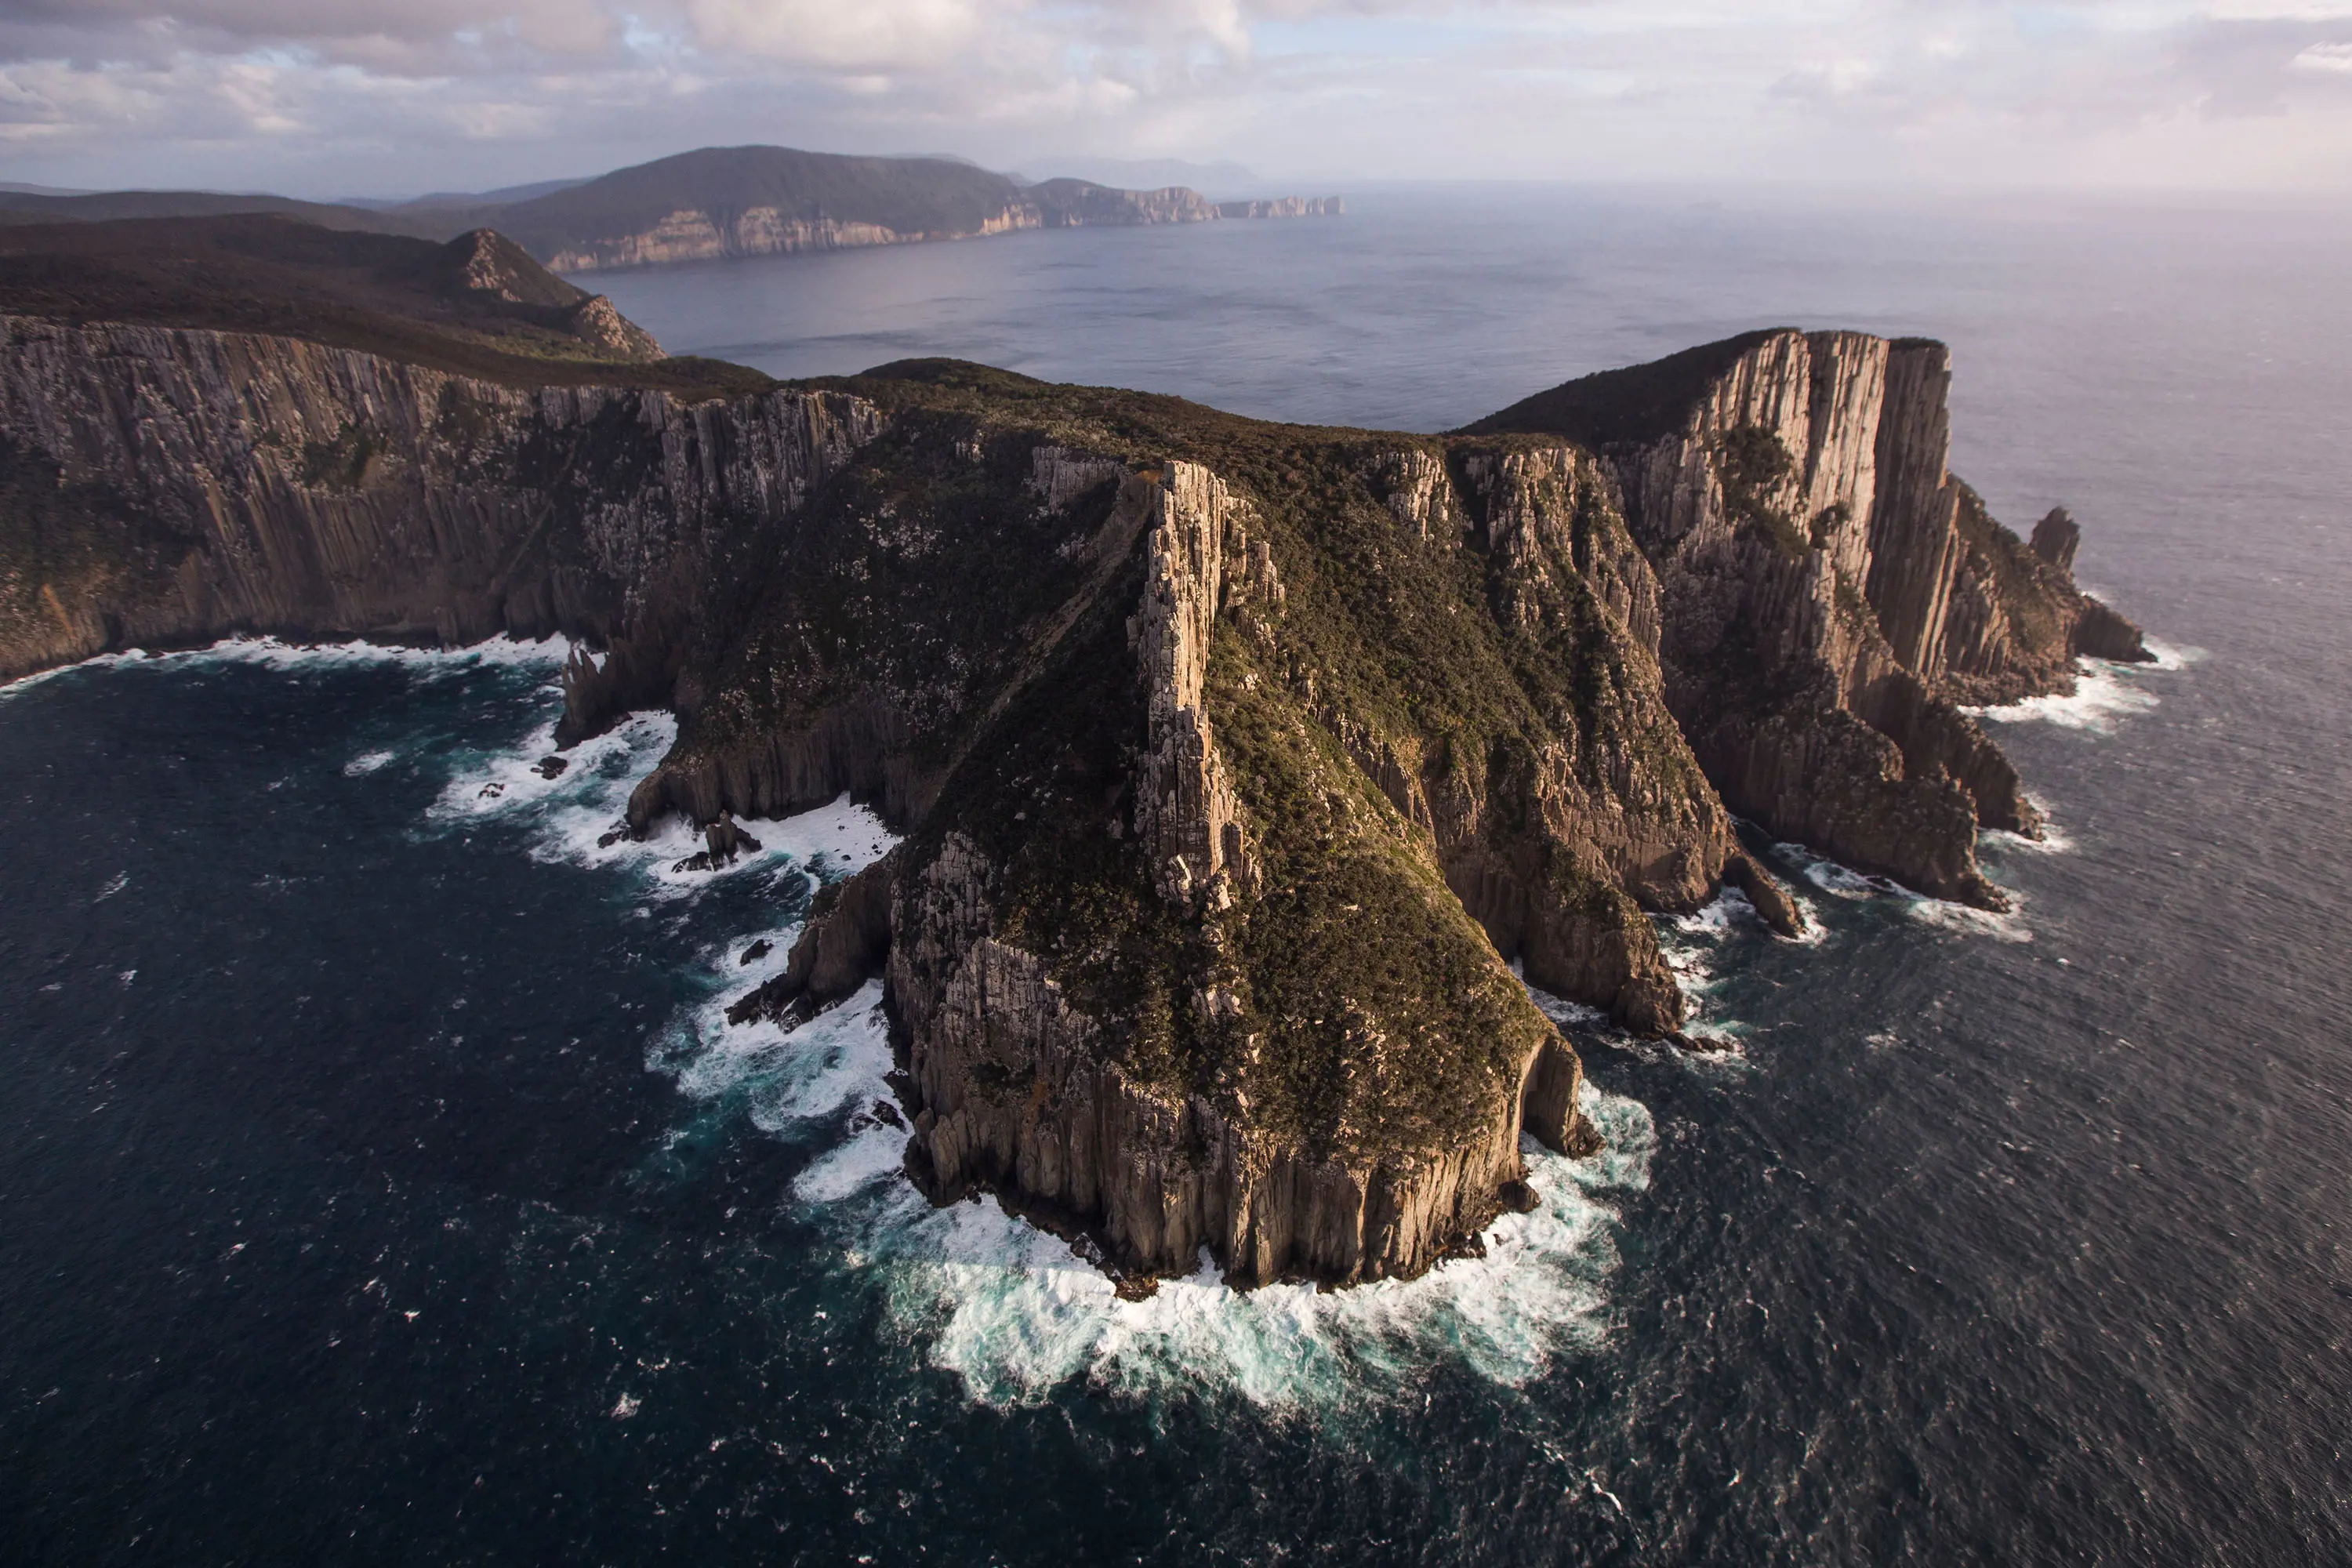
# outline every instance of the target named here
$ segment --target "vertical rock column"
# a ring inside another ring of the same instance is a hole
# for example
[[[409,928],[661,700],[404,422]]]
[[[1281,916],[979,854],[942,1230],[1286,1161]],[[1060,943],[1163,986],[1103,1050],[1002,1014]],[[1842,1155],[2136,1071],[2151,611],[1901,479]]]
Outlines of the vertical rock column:
[[[1958,531],[1958,492],[1948,477],[1948,351],[1937,343],[1900,343],[1890,353],[1877,446],[1878,488],[1870,524],[1870,564],[1864,591],[1898,661],[1931,684],[1943,668],[1946,622],[1963,548]]]
[[[1221,594],[1225,544],[1236,502],[1213,473],[1193,463],[1170,462],[1157,484],[1139,478],[1129,483],[1149,493],[1121,499],[1150,508],[1146,589],[1130,630],[1149,696],[1149,736],[1138,779],[1137,828],[1150,853],[1160,890],[1173,900],[1204,896],[1221,904],[1229,896],[1220,879],[1241,849],[1234,794],[1214,747],[1203,697],[1213,629]]]

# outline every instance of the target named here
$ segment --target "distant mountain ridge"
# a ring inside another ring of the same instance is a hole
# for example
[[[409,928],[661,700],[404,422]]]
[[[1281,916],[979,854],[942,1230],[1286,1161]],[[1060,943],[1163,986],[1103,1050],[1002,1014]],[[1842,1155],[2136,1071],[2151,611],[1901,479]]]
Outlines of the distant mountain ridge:
[[[1339,197],[1215,203],[1185,185],[1138,192],[1066,177],[1031,185],[956,159],[849,156],[758,145],[700,149],[575,183],[514,187],[473,199],[442,193],[383,209],[271,196],[190,192],[124,192],[68,196],[0,192],[0,225],[155,217],[209,217],[253,212],[275,213],[336,229],[362,229],[444,241],[476,228],[495,227],[554,271],[573,272],[718,258],[982,237],[1024,229],[1334,216],[1345,211]]]

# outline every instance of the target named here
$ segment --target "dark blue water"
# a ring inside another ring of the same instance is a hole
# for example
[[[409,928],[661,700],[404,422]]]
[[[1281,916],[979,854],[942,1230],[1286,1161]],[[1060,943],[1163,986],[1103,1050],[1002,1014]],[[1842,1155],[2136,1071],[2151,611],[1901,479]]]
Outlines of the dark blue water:
[[[1959,354],[1958,465],[2013,518],[2065,499],[2089,529],[2084,569],[2179,656],[1999,729],[2063,833],[2057,847],[1989,847],[2021,914],[1986,922],[1784,858],[1828,934],[1799,949],[1718,918],[1669,932],[1710,1017],[1743,1040],[1727,1062],[1598,1043],[1588,1051],[1610,1159],[1538,1167],[1546,1201],[1476,1270],[1339,1297],[1175,1285],[1139,1310],[984,1205],[932,1214],[887,1179],[896,1133],[872,1115],[879,1036],[862,1001],[787,1042],[727,1030],[712,1009],[775,959],[737,960],[880,840],[846,807],[762,833],[770,852],[716,879],[597,837],[667,735],[648,721],[542,781],[551,657],[209,656],[96,666],[0,695],[0,1560],[31,1563],[994,1561],[2332,1563],[2352,1519],[2347,1383],[2347,818],[2350,327],[2325,222],[2289,216],[1649,212],[1555,195],[1537,213],[1375,195],[1340,223],[1046,237],[609,279],[623,306],[677,348],[724,348],[785,370],[844,369],[898,352],[966,352],[1052,374],[1165,386],[1253,411],[1437,428],[1572,372],[1767,320],[1940,331]]]

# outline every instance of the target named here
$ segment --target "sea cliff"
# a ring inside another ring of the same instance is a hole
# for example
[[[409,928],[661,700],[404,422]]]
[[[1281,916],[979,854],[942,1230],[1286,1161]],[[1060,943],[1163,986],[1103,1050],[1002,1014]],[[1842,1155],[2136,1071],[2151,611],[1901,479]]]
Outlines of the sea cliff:
[[[737,1000],[732,1016],[792,1026],[883,975],[915,1180],[942,1202],[980,1187],[1069,1236],[1139,1288],[1210,1253],[1238,1284],[1298,1275],[1340,1284],[1421,1272],[1526,1197],[1519,1139],[1587,1152],[1575,1047],[1534,1005],[1518,976],[1653,1036],[1679,1030],[1686,1005],[1650,921],[1739,888],[1775,930],[1795,933],[1801,912],[1734,833],[1735,815],[1934,892],[1992,902],[1971,848],[1979,822],[2035,830],[2013,769],[1954,704],[2063,687],[2077,650],[2129,657],[2137,633],[2072,586],[2073,521],[2054,516],[2023,546],[1947,473],[1944,351],[1847,334],[1768,333],[1547,395],[1451,437],[1263,425],[1163,397],[1061,386],[944,361],[697,403],[654,389],[504,385],[319,343],[237,333],[0,319],[0,675],[117,647],[199,642],[232,632],[449,641],[562,630],[590,645],[565,675],[567,741],[650,704],[678,714],[677,745],[629,802],[633,831],[680,813],[726,841],[732,823],[856,794],[905,836],[890,858],[819,900],[782,977]]]
[[[1979,497],[1949,472],[1948,351],[1939,342],[1778,330],[1699,350],[1655,366],[1598,375],[1531,398],[1471,428],[1555,432],[1596,448],[1622,494],[1628,521],[1663,582],[1661,656],[1672,708],[1729,806],[1779,834],[1935,895],[1997,907],[2001,898],[1974,864],[1978,826],[2034,834],[2039,820],[2012,767],[1959,707],[2071,688],[2076,656],[2146,658],[2137,630],[2074,587],[2063,511],[2049,521],[2051,548],[2039,553],[1990,518]]]

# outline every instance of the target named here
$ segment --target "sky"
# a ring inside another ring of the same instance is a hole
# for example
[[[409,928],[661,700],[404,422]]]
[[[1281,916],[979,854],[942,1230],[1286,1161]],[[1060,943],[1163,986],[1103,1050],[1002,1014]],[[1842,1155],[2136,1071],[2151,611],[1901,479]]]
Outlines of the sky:
[[[89,188],[187,187],[387,197],[583,175],[701,145],[770,142],[843,153],[948,153],[1042,177],[1063,157],[1238,161],[1274,184],[1319,189],[1385,180],[1479,179],[1953,190],[2352,195],[2352,0],[0,0],[0,181]]]

